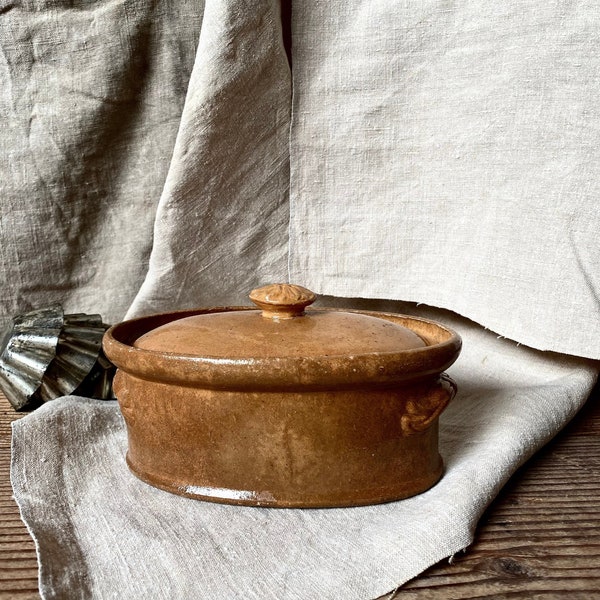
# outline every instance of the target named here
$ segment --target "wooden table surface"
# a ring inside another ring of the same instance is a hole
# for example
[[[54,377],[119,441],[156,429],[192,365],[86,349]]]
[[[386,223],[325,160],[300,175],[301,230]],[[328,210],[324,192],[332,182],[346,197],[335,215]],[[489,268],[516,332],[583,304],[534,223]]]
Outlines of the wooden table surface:
[[[385,596],[386,600],[438,600],[486,598],[563,599],[600,599],[600,393],[598,385],[589,401],[572,423],[518,472],[505,487],[479,524],[474,543],[465,553],[455,556],[452,565],[443,560],[398,590]],[[10,423],[21,416],[14,412],[4,397],[0,395],[0,599],[20,600],[40,598],[37,592],[37,566],[34,545],[19,516],[18,509],[12,498],[9,477],[10,447]],[[345,596],[340,589],[340,600]]]

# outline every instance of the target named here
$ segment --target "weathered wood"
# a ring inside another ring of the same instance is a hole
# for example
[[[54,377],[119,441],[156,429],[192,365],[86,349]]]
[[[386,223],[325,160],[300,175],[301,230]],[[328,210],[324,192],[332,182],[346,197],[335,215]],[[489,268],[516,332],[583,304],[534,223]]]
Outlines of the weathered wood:
[[[10,423],[24,415],[15,412],[4,396],[0,392],[0,599],[13,600],[39,600],[38,586],[37,582],[38,570],[34,543],[21,520],[18,508],[13,498],[9,475],[10,471],[10,446],[11,434]]]
[[[600,599],[600,395],[597,390],[584,409],[564,431],[514,476],[485,514],[478,528],[474,544],[465,553],[455,556],[452,562],[444,561],[434,566],[396,592],[381,598],[407,600],[461,600],[489,598],[561,600],[565,598],[576,600]],[[10,423],[20,417],[0,395],[0,599],[37,600],[37,567],[34,545],[19,517],[18,508],[12,499],[9,481]]]

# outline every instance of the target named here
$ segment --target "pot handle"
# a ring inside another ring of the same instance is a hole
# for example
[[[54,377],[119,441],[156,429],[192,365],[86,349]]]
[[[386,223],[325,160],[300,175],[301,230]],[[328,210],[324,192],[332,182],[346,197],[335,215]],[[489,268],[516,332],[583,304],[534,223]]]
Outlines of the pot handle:
[[[405,409],[405,413],[401,418],[401,426],[402,432],[406,435],[421,433],[431,426],[435,419],[437,419],[457,392],[457,386],[453,379],[443,372],[440,376],[439,384],[424,398],[420,398],[416,400],[408,400]]]
[[[304,309],[315,301],[316,295],[311,291],[301,286],[292,284],[271,284],[252,290],[249,296],[253,303],[262,309],[262,316],[274,320],[290,319],[304,315]]]
[[[130,396],[127,388],[127,384],[124,380],[125,376],[121,369],[117,369],[113,381],[113,390],[118,400],[120,410],[127,423],[132,424],[135,420],[135,412],[130,402]]]

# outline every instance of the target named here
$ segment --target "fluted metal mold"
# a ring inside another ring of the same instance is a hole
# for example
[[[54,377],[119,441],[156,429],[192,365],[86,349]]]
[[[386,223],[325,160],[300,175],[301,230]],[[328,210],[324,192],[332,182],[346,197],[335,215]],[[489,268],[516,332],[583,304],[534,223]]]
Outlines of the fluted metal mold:
[[[47,308],[36,310],[15,317],[12,324],[5,333],[0,348],[0,386],[16,411],[34,408],[43,402],[72,393],[100,398],[112,398],[112,378],[115,368],[104,356],[101,349],[102,338],[108,326],[103,323],[100,315],[76,314],[65,315],[61,305],[54,305]]]

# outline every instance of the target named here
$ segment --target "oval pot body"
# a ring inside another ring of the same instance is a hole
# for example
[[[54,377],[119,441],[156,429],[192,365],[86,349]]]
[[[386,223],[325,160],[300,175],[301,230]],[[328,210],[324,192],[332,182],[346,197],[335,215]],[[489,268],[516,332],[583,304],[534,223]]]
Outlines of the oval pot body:
[[[157,325],[187,315],[226,309],[208,309],[201,311],[161,315],[125,322],[110,329],[105,338],[105,352],[119,367],[113,386],[127,425],[128,439],[127,465],[139,478],[154,486],[189,497],[225,503],[277,507],[335,507],[364,505],[406,498],[425,491],[440,479],[443,468],[438,449],[438,417],[456,391],[454,382],[442,372],[457,358],[461,341],[454,332],[432,322],[386,314],[382,318],[397,320],[417,331],[428,344],[427,348],[405,352],[397,356],[331,357],[279,360],[230,360],[171,355],[134,348],[134,340]]]

